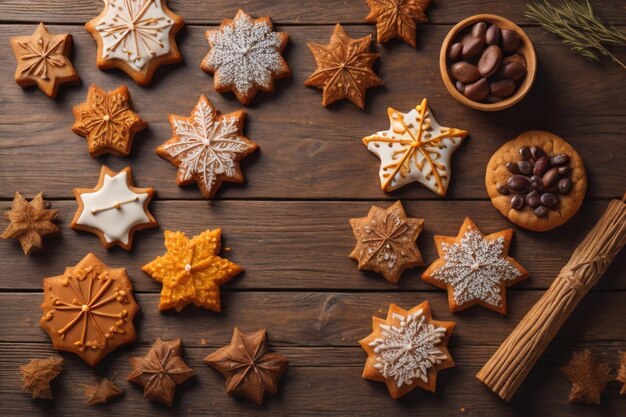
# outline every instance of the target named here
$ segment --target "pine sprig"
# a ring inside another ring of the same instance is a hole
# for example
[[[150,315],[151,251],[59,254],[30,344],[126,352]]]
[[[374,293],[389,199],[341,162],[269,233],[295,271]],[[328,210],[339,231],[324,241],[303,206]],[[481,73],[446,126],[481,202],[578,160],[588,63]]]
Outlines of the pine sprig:
[[[560,5],[553,5],[546,0],[542,2],[528,4],[525,16],[529,19],[538,23],[546,30],[561,37],[565,43],[574,51],[579,53],[589,60],[600,62],[600,56],[606,56],[626,70],[626,65],[623,63],[608,50],[606,46],[626,46],[626,34],[612,26],[606,26],[594,13],[589,1],[581,2],[574,0],[564,0]]]

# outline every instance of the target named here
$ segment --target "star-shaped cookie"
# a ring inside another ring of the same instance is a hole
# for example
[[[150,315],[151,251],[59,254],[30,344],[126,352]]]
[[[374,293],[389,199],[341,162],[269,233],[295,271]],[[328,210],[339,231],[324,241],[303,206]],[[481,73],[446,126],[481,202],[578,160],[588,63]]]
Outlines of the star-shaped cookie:
[[[383,81],[372,71],[372,66],[380,54],[370,52],[371,35],[357,39],[350,38],[341,25],[337,23],[329,44],[325,45],[311,43],[307,44],[312,53],[317,64],[317,69],[305,82],[305,86],[311,86],[323,89],[322,105],[327,106],[341,99],[348,99],[362,109],[365,105],[366,89],[383,85]]]
[[[285,356],[275,353],[270,353],[265,329],[248,334],[241,332],[236,326],[230,344],[219,349],[205,358],[203,362],[219,371],[226,378],[226,390],[229,395],[238,395],[246,397],[258,405],[262,404],[265,390],[272,395],[277,394],[279,380],[288,367],[288,360]]]
[[[181,339],[164,341],[157,337],[157,339],[146,355],[142,357],[131,357],[131,372],[126,379],[133,383],[138,384],[144,387],[144,397],[171,406],[173,402],[176,386],[181,384],[194,375],[194,371],[186,365],[181,356],[183,347]]]
[[[64,363],[64,358],[54,356],[44,359],[33,359],[27,364],[20,366],[20,372],[22,376],[23,383],[22,390],[26,391],[31,393],[33,399],[39,398],[52,400],[53,398],[50,383],[55,378],[63,371]]]
[[[43,200],[43,195],[41,191],[38,195],[29,202],[17,191],[12,204],[12,209],[5,213],[10,223],[1,235],[2,239],[15,239],[19,241],[25,255],[30,254],[33,249],[41,249],[43,246],[43,237],[57,233],[61,230],[54,222],[59,210],[46,208],[48,203]]]
[[[399,38],[414,47],[416,46],[416,23],[424,23],[428,21],[425,12],[430,3],[430,0],[367,0],[367,3],[370,8],[370,13],[365,17],[365,21],[371,23],[376,23],[377,33],[377,43],[384,43],[395,37]]]
[[[622,387],[620,391],[620,395],[626,395],[626,351],[620,351],[620,366],[618,370],[618,374],[616,378],[616,380],[623,383]]]
[[[180,311],[190,303],[217,312],[221,311],[219,286],[228,281],[243,270],[240,266],[218,256],[221,245],[221,228],[213,230],[207,230],[189,240],[183,232],[165,231],[165,245],[167,252],[142,267],[143,271],[162,284],[160,302],[158,308],[162,311],[172,309]]]
[[[272,23],[269,17],[255,19],[240,9],[234,19],[224,19],[219,29],[207,31],[206,36],[211,48],[209,52],[203,60],[200,67],[203,71],[214,75],[214,87],[217,92],[233,91],[240,102],[246,105],[251,103],[259,90],[269,92],[274,91],[274,81],[291,76],[291,71],[281,54],[288,41],[288,35],[284,32],[274,32]]]
[[[570,382],[572,386],[569,396],[569,402],[575,404],[600,404],[600,397],[608,382],[612,381],[615,378],[610,374],[611,369],[607,364],[599,362],[595,359],[591,351],[587,349],[581,352],[574,352],[570,361],[567,366],[561,368],[562,372]]]
[[[358,342],[368,355],[362,378],[385,383],[392,398],[396,399],[408,393],[416,387],[435,392],[438,371],[455,366],[447,347],[450,336],[456,325],[454,322],[440,321],[433,320],[428,300],[407,311],[394,304],[390,305],[386,319],[373,317],[373,333]]]
[[[10,39],[10,44],[18,64],[15,74],[15,79],[18,85],[24,87],[36,85],[49,97],[55,98],[60,84],[80,81],[79,78],[69,58],[73,36],[66,34],[54,35],[49,33],[45,25],[41,22],[32,35],[15,37]]]
[[[96,17],[84,25],[87,30],[96,41],[98,47],[97,56],[97,67],[102,70],[113,68],[118,68],[128,74],[137,84],[145,86],[149,84],[156,70],[160,65],[181,62],[182,58],[175,41],[176,35],[184,25],[183,18],[175,14],[167,7],[166,0],[103,0],[105,4],[103,11]]]
[[[111,153],[116,155],[127,156],[130,152],[134,135],[148,126],[131,108],[128,87],[122,86],[108,93],[104,90],[95,85],[91,85],[88,92],[86,101],[73,107],[73,112],[76,120],[72,128],[73,132],[86,138],[90,155],[95,157],[105,153]]]
[[[103,378],[94,385],[80,384],[84,390],[84,394],[87,398],[85,405],[91,406],[105,403],[112,399],[121,395],[125,392],[112,381],[106,378]]]
[[[398,201],[386,209],[372,206],[367,217],[349,219],[350,224],[357,242],[355,247],[349,257],[357,261],[359,270],[370,270],[380,273],[390,282],[396,284],[405,269],[425,265],[422,256],[417,246],[416,241],[423,228],[424,220],[416,218],[407,217],[401,202]]]
[[[149,203],[155,191],[151,188],[139,188],[134,185],[130,166],[116,173],[104,165],[101,170],[98,184],[93,189],[79,188],[74,189],[74,194],[79,206],[71,223],[73,229],[86,231],[96,234],[105,248],[108,249],[117,244],[125,250],[131,250],[135,231],[157,226],[158,224],[148,209]]]
[[[462,310],[477,304],[505,315],[507,311],[506,294],[506,287],[515,284],[528,277],[527,271],[508,254],[513,234],[513,230],[509,229],[484,236],[471,219],[467,216],[456,237],[452,237],[436,235],[435,240],[439,258],[428,267],[421,276],[422,280],[443,289],[447,289],[450,310],[454,312]]]
[[[468,132],[460,129],[443,127],[439,125],[432,115],[428,106],[428,101],[424,98],[416,108],[407,113],[402,113],[392,108],[387,109],[391,128],[386,131],[381,131],[362,139],[370,152],[374,153],[381,161],[379,173],[382,190],[386,192],[392,191],[412,182],[419,182],[438,195],[442,197],[446,194],[451,175],[450,161],[453,153],[461,144]]]
[[[206,198],[211,198],[217,191],[224,181],[229,182],[242,183],[244,179],[238,161],[242,159],[257,149],[257,145],[242,134],[245,115],[243,110],[223,115],[213,106],[206,96],[202,95],[188,118],[170,114],[169,119],[172,129],[173,135],[169,140],[158,147],[155,153],[178,167],[177,178],[177,184],[181,186],[190,184],[195,181]]]

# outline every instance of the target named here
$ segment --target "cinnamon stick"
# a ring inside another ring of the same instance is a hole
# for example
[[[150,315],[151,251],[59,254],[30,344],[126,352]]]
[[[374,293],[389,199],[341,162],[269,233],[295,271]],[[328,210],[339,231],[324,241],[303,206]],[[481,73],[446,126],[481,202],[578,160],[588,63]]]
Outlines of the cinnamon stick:
[[[550,287],[525,316],[478,373],[476,377],[505,401],[510,400],[565,321],[585,295],[599,280],[615,257],[626,243],[626,193],[622,200],[612,200],[602,217],[577,248]]]

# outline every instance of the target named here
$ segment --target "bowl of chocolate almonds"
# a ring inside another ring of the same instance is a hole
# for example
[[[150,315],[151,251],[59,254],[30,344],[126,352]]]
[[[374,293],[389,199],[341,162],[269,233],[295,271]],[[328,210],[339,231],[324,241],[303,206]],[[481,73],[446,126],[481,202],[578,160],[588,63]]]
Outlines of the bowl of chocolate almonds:
[[[530,89],[534,81],[536,73],[536,57],[534,48],[527,34],[518,26],[509,20],[499,16],[490,14],[480,14],[464,19],[453,27],[443,41],[440,54],[440,69],[443,81],[450,94],[458,101],[471,108],[484,111],[499,111],[514,105],[522,99]]]

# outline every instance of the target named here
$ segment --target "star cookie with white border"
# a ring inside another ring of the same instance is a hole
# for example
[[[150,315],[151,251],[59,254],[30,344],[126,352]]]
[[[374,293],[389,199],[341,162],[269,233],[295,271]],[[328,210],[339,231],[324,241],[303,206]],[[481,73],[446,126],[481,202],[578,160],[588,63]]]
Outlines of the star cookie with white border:
[[[516,261],[508,255],[510,245],[513,235],[513,230],[509,229],[484,236],[469,217],[467,216],[456,237],[441,236],[437,235],[434,237],[439,257],[436,261],[432,263],[422,275],[422,280],[443,289],[447,289],[450,310],[454,312],[462,310],[477,304],[502,314],[507,314],[506,287],[517,283],[528,277],[528,272]]]
[[[116,173],[104,165],[101,170],[98,184],[92,189],[80,188],[74,189],[74,194],[79,206],[71,223],[71,228],[90,232],[96,234],[105,248],[108,249],[117,244],[125,250],[131,250],[134,232],[140,230],[158,226],[157,222],[148,209],[149,203],[155,191],[151,188],[138,188],[133,185],[131,168],[128,167]]]

